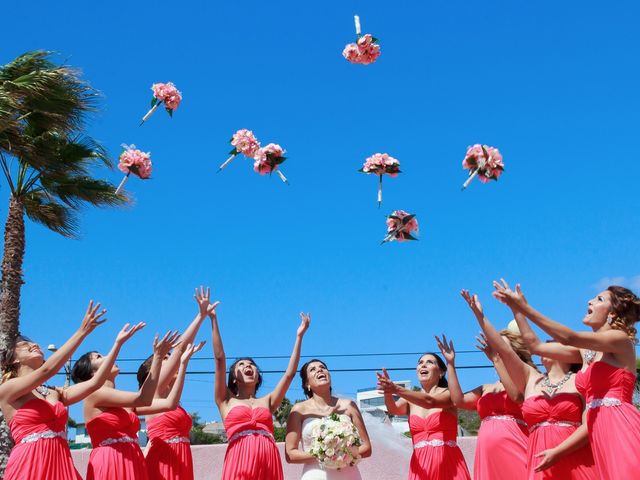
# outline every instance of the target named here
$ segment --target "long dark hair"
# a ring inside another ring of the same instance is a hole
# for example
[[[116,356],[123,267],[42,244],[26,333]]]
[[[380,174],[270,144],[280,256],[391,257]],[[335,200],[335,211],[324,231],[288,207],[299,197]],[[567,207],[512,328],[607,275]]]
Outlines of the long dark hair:
[[[307,368],[310,364],[315,362],[320,363],[325,367],[325,369],[329,370],[325,362],[321,360],[317,359],[311,359],[302,366],[299,373],[302,381],[302,388],[304,393],[306,397],[310,398],[313,396],[313,392],[308,388],[306,387],[308,376]]]
[[[95,351],[91,351],[82,355],[76,362],[73,367],[71,371],[71,378],[74,383],[80,383],[89,380],[93,377],[94,372],[92,364],[92,354],[99,353]]]
[[[153,360],[153,355],[150,355],[140,366],[137,372],[137,379],[140,389],[149,375],[151,365]]]
[[[448,388],[448,382],[445,377],[447,369],[446,365],[442,358],[437,354],[433,352],[426,352],[420,356],[418,360],[422,359],[424,356],[429,355],[433,356],[436,360],[437,367],[445,374],[439,379],[437,386],[444,388]]]
[[[227,386],[230,391],[235,395],[238,393],[237,378],[235,374],[235,368],[239,362],[244,361],[248,361],[252,363],[256,368],[258,372],[258,381],[256,385],[256,392],[260,387],[263,380],[262,375],[260,369],[254,360],[250,357],[243,357],[235,360],[229,368],[228,373],[228,379]]]

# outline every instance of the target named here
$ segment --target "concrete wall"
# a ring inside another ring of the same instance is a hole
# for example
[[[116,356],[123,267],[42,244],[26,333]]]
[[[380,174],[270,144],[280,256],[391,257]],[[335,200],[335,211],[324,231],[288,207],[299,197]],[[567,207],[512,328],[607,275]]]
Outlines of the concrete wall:
[[[372,441],[373,449],[373,456],[358,463],[363,479],[380,480],[405,480],[408,476],[408,467],[411,454],[411,444],[409,438],[400,445],[385,445]],[[218,480],[221,476],[223,462],[227,444],[219,445],[200,445],[192,447],[195,475],[195,480]],[[477,437],[459,437],[458,442],[465,456],[470,472],[473,472],[473,459]],[[302,466],[287,464],[284,460],[284,443],[277,443],[283,463],[284,475],[286,480],[296,480],[300,478]],[[74,461],[81,475],[85,478],[88,460],[91,450],[72,450]]]

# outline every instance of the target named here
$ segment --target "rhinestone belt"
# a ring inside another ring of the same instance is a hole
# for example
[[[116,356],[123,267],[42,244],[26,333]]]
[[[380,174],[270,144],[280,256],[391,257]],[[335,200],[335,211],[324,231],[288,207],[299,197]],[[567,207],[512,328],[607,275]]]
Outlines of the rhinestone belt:
[[[173,437],[166,440],[165,443],[169,444],[186,443],[190,443],[190,441],[189,437],[185,437],[178,436],[174,437]]]
[[[598,408],[604,406],[610,407],[613,406],[618,406],[622,404],[622,401],[616,398],[609,397],[605,397],[600,399],[594,399],[587,403],[586,408],[591,409]]]
[[[228,443],[230,444],[242,437],[253,435],[261,435],[269,438],[274,441],[275,441],[272,434],[266,430],[260,429],[255,430],[246,430],[236,433],[229,439]]]
[[[438,439],[433,439],[435,440],[423,441],[418,442],[414,445],[414,449],[424,448],[428,446],[439,447],[443,446],[452,447],[458,447],[457,443],[453,440],[445,441]]]
[[[116,438],[108,438],[102,441],[98,446],[102,447],[103,446],[109,446],[114,444],[123,443],[136,443],[137,441],[136,439],[126,436],[122,437]]]
[[[59,438],[66,439],[66,432],[62,431],[56,432],[51,430],[47,430],[47,431],[29,434],[20,440],[20,443],[28,443],[35,442],[42,439],[48,439]]]
[[[487,416],[482,419],[482,421],[495,420],[509,421],[513,421],[527,428],[527,424],[524,420],[507,415],[493,415],[491,416]]]
[[[580,422],[562,421],[544,421],[535,424],[531,427],[529,431],[532,432],[540,427],[554,426],[563,427],[578,427],[582,424]]]

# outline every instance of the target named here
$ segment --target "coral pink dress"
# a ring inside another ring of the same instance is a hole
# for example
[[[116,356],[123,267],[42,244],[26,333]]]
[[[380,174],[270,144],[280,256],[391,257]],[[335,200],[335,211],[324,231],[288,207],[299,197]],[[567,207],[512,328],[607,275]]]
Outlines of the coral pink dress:
[[[189,434],[192,427],[192,420],[190,415],[180,406],[173,410],[160,414],[147,422],[147,433],[150,441],[150,445],[146,458],[146,462],[149,480],[194,480],[194,475]]]
[[[81,477],[75,468],[71,456],[66,434],[67,412],[61,401],[54,404],[42,399],[37,398],[27,401],[16,413],[9,424],[15,444],[11,452],[5,472],[4,480],[81,480]]]
[[[224,421],[224,425],[228,438],[228,445],[224,462],[222,480],[255,480],[259,479],[272,480],[283,480],[283,473],[281,459],[273,435],[273,424],[271,412],[267,408],[261,407],[252,408],[245,405],[235,405],[228,413]]]
[[[520,406],[509,398],[505,391],[496,393],[487,393],[478,400],[476,407],[482,422],[478,433],[474,464],[474,480],[517,480],[526,478],[527,464],[528,430],[525,423]]]
[[[599,480],[617,480],[637,477],[640,466],[640,414],[632,403],[632,398],[636,376],[628,371],[601,361],[592,363],[586,370],[576,375],[576,387],[584,396],[587,402],[587,422],[589,434]]]
[[[535,455],[543,451],[557,446],[573,433],[581,424],[583,408],[583,403],[581,398],[578,394],[565,392],[557,394],[552,397],[541,395],[533,396],[526,399],[522,406],[523,415],[530,428],[528,456],[528,480],[550,479],[567,480],[598,480],[593,458],[589,444],[576,451],[560,458],[553,466],[541,472],[534,472],[535,467],[541,462],[542,458],[536,458]]]
[[[442,411],[428,415],[425,419],[414,414],[409,416],[409,427],[411,431],[414,451],[411,458],[409,476],[409,480],[470,480],[469,472],[462,453],[456,442],[457,436],[457,419],[455,415]]]
[[[137,415],[122,408],[118,407],[109,409],[87,422],[86,427],[92,442],[93,449],[90,455],[86,480],[148,480],[147,472],[144,457],[138,443],[137,435],[140,425]]]

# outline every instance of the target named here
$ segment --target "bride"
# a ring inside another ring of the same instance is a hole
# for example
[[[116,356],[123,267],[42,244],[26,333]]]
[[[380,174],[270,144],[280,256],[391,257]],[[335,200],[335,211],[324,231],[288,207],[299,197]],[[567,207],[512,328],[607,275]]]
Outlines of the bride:
[[[348,399],[340,399],[331,395],[331,375],[325,363],[317,359],[313,359],[303,365],[300,371],[303,390],[308,400],[295,404],[292,409],[288,418],[285,451],[287,463],[304,464],[301,480],[357,480],[362,479],[357,466],[347,467],[340,470],[322,469],[317,459],[308,452],[313,440],[311,432],[315,423],[325,417],[335,413],[342,417],[347,416],[357,429],[361,439],[361,444],[358,448],[359,459],[371,456],[371,443],[361,414],[355,403]]]

